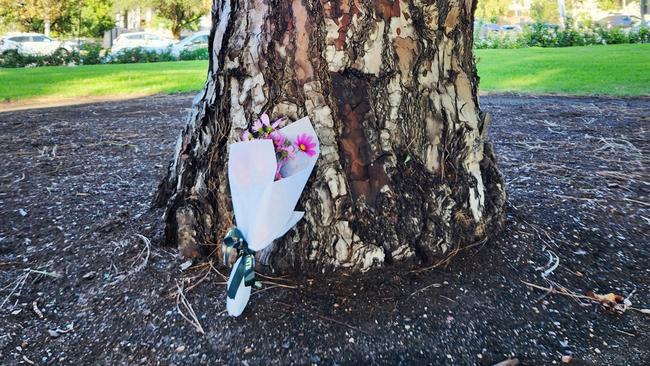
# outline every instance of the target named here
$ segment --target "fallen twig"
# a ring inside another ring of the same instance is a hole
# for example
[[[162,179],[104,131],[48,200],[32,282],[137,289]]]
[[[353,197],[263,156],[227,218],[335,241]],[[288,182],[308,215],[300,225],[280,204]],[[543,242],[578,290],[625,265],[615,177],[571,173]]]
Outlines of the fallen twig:
[[[439,283],[433,283],[431,284],[413,292],[407,298],[407,300],[414,296],[415,295],[420,292],[422,292],[432,287],[439,287],[443,286]]]
[[[37,315],[40,319],[44,319],[44,316],[42,312],[38,307],[37,301],[35,300],[32,305],[33,310]]]
[[[144,253],[146,252],[144,259],[141,264],[140,264],[135,268],[134,272],[138,272],[144,269],[148,263],[149,257],[150,259],[151,247],[151,243],[149,239],[143,235],[139,234],[136,234],[137,238],[138,236],[144,244],[145,245],[138,255],[134,260],[134,262],[143,257]]]
[[[615,331],[626,335],[635,337],[637,335],[627,332],[617,329],[615,329]]]
[[[14,287],[12,289],[9,294],[8,294],[0,305],[0,309],[4,307],[5,303],[7,303],[13,294],[17,292],[19,295],[22,288],[30,273],[29,271],[24,274],[18,277],[13,283],[15,283]]]
[[[650,203],[636,200],[625,197],[623,197],[623,200],[639,204],[650,207]]]
[[[197,267],[206,266],[205,273],[198,281],[194,283],[190,286],[186,288],[187,293],[188,292],[190,291],[201,283],[207,279],[211,272],[213,267],[212,263],[211,259],[209,262],[202,265],[195,266]],[[225,281],[221,282],[216,282],[217,285],[225,285],[228,283]],[[193,279],[199,276],[195,276],[191,278]],[[220,276],[222,274],[217,271],[217,272]]]
[[[260,283],[274,286],[275,287],[285,288],[292,289],[297,289],[298,287],[299,286],[292,285],[288,285],[280,283],[278,283],[270,281],[259,281]],[[258,275],[256,272],[256,276]]]
[[[559,256],[558,256],[553,252],[549,250],[547,250],[547,254],[549,255],[549,261],[545,267],[539,267],[535,269],[537,270],[541,270],[545,268],[547,269],[542,273],[542,277],[545,278],[552,274],[555,269],[559,266],[560,261]]]
[[[418,269],[412,270],[411,273],[417,273],[433,269],[442,266],[446,267],[457,254],[464,250],[467,250],[477,246],[482,245],[486,243],[488,239],[488,237],[483,238],[483,239],[469,245],[462,247],[456,247],[442,260],[430,266]]]
[[[553,195],[559,198],[567,199],[580,200],[581,200],[589,202],[594,202],[598,203],[600,202],[604,202],[607,200],[602,199],[583,197],[579,197],[568,195],[559,194],[553,193]]]
[[[62,275],[56,272],[51,272],[36,270],[31,269],[27,269],[27,271],[31,273],[35,273],[51,277],[57,279],[62,277]]]
[[[179,285],[178,280],[176,283],[177,289],[176,308],[179,314],[197,330],[200,334],[206,334],[200,323],[191,305],[185,296],[182,285]],[[180,305],[182,305],[188,313],[189,317],[182,311]]]
[[[0,305],[0,310],[6,304],[13,295],[20,296],[22,289],[30,274],[34,273],[50,277],[57,279],[63,276],[55,272],[50,272],[38,270],[27,268],[24,274],[19,276],[19,277],[8,285],[3,290],[14,285],[12,289]]]
[[[214,265],[212,261],[209,262],[209,263],[211,270],[212,270],[218,274],[220,276],[221,276],[224,281],[227,281],[228,279],[228,277],[220,272]]]
[[[592,303],[602,305],[602,301],[597,298],[593,296],[581,295],[569,290],[566,288],[557,284],[553,284],[559,288],[557,290],[553,287],[545,287],[531,283],[521,280],[521,282],[530,287],[546,291],[550,293],[558,294],[571,297],[575,300],[581,305],[588,305],[579,300],[587,300]],[[636,311],[646,315],[650,315],[650,309],[637,308],[632,306],[627,306],[624,308]]]

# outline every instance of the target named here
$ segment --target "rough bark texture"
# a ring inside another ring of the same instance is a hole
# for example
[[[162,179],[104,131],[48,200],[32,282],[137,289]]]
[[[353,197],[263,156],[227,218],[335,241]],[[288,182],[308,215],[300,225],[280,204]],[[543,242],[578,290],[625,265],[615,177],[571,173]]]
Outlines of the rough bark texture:
[[[243,130],[263,112],[297,119],[308,114],[321,140],[322,155],[299,204],[306,212],[305,218],[288,234],[260,255],[262,262],[276,270],[329,270],[340,267],[362,270],[386,263],[408,260],[429,262],[445,256],[452,250],[496,234],[503,222],[504,185],[487,138],[488,117],[480,111],[477,93],[478,79],[472,54],[473,1],[441,0],[336,0],[215,0],[213,6],[213,26],[210,38],[210,65],[205,89],[195,98],[189,122],[178,138],[175,155],[154,201],[165,209],[167,243],[178,246],[184,256],[196,256],[219,249],[224,232],[233,224],[226,172],[228,144],[239,139]]]

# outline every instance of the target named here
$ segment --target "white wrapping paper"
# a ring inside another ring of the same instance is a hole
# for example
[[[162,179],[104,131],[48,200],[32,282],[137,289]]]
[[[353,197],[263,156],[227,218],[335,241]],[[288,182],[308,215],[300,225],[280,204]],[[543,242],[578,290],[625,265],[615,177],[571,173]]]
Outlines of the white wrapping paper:
[[[311,157],[297,150],[294,158],[289,160],[281,169],[282,179],[274,181],[277,164],[275,150],[271,139],[262,139],[238,142],[230,145],[228,168],[229,183],[236,224],[248,243],[248,247],[255,251],[262,250],[293,227],[303,216],[305,212],[293,211],[320,154],[320,144],[309,118],[305,117],[277,131],[293,143],[300,134],[308,134],[316,144],[316,154]],[[230,316],[238,316],[243,312],[251,293],[251,288],[244,285],[243,280],[234,300],[227,297],[227,309]],[[228,283],[229,288],[234,272],[242,258],[239,258],[232,270]]]

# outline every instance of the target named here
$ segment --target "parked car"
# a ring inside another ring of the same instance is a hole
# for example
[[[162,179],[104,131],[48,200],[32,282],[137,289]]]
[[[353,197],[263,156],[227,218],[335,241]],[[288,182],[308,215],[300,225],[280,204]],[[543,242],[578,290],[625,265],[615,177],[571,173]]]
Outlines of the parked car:
[[[171,54],[176,57],[179,57],[182,51],[192,51],[198,49],[204,48],[208,48],[208,43],[209,31],[200,31],[202,32],[197,32],[183,39],[179,42],[171,46]]]
[[[492,23],[488,23],[478,20],[474,22],[474,30],[475,34],[477,34],[479,38],[485,38],[491,35],[497,34],[501,29],[499,25]]]
[[[62,42],[63,47],[71,51],[80,51],[81,49],[84,45],[97,43],[97,41],[91,38],[75,38],[73,39],[69,39]]]
[[[143,48],[143,49],[160,51],[164,50],[175,43],[173,39],[166,38],[156,34],[144,32],[135,32],[133,33],[125,33],[118,36],[114,41],[111,51],[112,53],[116,53],[124,49]]]
[[[507,34],[512,33],[518,33],[522,32],[522,27],[518,25],[503,25],[500,27],[500,31]]]
[[[0,54],[4,54],[10,52],[17,52],[23,55],[43,56],[55,54],[55,52],[68,53],[72,51],[72,49],[68,48],[60,42],[52,39],[42,34],[34,33],[19,33],[0,38]]]
[[[610,15],[599,20],[597,23],[609,29],[614,28],[629,28],[633,26],[635,22],[634,23],[633,17],[627,15],[619,14],[613,14],[615,15]]]

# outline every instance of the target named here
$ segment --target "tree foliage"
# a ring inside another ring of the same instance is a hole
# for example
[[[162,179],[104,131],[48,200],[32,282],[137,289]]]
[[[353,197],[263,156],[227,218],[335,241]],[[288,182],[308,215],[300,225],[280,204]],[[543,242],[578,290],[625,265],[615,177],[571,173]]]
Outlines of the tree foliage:
[[[616,10],[620,10],[622,7],[622,0],[597,0],[598,7],[603,10],[609,11]]]
[[[7,29],[11,26],[22,31],[45,32],[46,23],[50,23],[52,31],[59,35],[79,33],[83,36],[100,37],[104,31],[111,29],[114,25],[111,0],[86,0],[82,1],[70,0],[0,0],[0,20]]]
[[[478,2],[476,10],[476,18],[492,22],[497,22],[499,16],[502,16],[506,15],[509,6],[512,2],[512,0],[483,0]]]
[[[531,6],[531,16],[534,20],[538,22],[557,23],[559,19],[559,14],[558,5],[556,1],[543,0],[533,0]]]
[[[69,0],[0,0],[0,16],[3,22],[9,22],[17,24],[25,30],[32,31],[43,31],[47,23],[48,25],[55,24],[58,20],[64,16],[65,12],[74,6],[73,1]]]
[[[81,28],[80,32],[82,36],[93,37],[101,37],[105,31],[107,31],[113,28],[115,24],[113,10],[113,5],[111,0],[85,0],[82,5],[80,17],[81,23]]]
[[[201,17],[208,12],[208,8],[203,0],[153,0],[153,5],[157,12],[157,14],[164,18],[169,20],[171,24],[171,30],[175,38],[179,38],[182,30],[187,29],[196,30]]]

